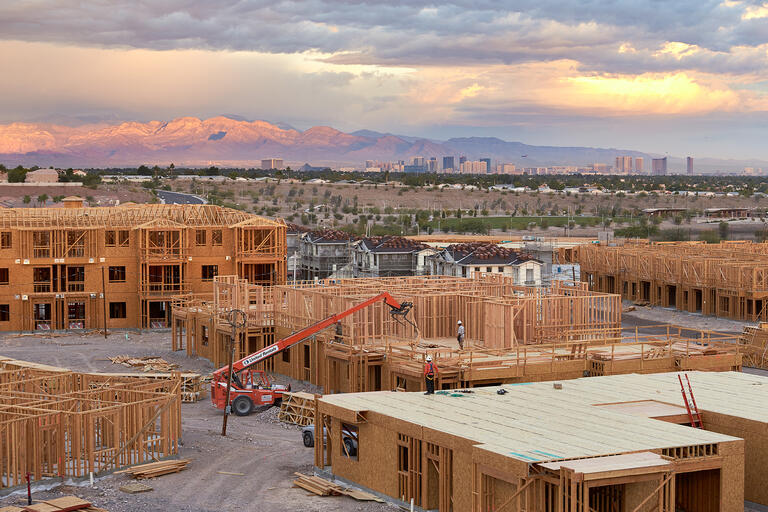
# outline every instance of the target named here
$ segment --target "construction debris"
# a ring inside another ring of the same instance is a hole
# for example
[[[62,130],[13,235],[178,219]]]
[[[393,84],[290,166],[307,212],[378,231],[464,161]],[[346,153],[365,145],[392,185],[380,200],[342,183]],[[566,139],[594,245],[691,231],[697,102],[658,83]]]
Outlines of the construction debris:
[[[298,473],[293,473],[297,478],[292,484],[319,496],[336,496],[343,495],[351,497],[359,501],[371,501],[382,502],[384,501],[372,494],[363,491],[347,488],[316,476],[309,476]]]
[[[172,460],[162,461],[136,466],[123,470],[114,473],[126,473],[134,478],[139,479],[153,478],[164,475],[181,471],[186,468],[190,461],[185,459],[181,459],[177,460]]]
[[[168,362],[162,358],[155,356],[133,357],[126,355],[121,355],[107,358],[114,364],[120,364],[127,367],[139,367],[145,372],[167,372],[179,366],[178,364]]]

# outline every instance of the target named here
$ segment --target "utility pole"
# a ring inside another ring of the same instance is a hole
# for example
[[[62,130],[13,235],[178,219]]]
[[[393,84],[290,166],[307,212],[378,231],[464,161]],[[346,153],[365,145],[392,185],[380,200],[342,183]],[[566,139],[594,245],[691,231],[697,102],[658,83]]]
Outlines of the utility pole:
[[[235,342],[237,340],[238,330],[246,325],[247,317],[243,311],[238,309],[232,309],[228,315],[227,320],[232,329],[232,333],[230,341],[230,350],[229,365],[227,382],[225,408],[223,420],[221,436],[226,436],[227,424],[228,417],[231,413],[230,397],[233,369]]]

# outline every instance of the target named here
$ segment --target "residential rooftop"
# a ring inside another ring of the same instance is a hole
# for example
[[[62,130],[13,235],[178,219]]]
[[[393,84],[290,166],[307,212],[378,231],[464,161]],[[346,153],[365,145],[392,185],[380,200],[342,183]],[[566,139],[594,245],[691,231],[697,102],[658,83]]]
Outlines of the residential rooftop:
[[[689,446],[697,446],[732,441],[737,438],[653,418],[686,415],[676,372],[645,375],[633,374],[575,379],[561,382],[563,389],[556,389],[552,382],[547,382],[474,388],[471,393],[448,392],[427,396],[420,393],[384,392],[325,395],[320,402],[364,416],[373,413],[395,418],[434,432],[435,436],[447,434],[467,439],[478,448],[529,463],[544,462]],[[699,409],[768,423],[765,394],[768,389],[768,378],[733,372],[689,372],[689,377]],[[602,406],[605,404],[622,404],[626,406]],[[497,394],[503,388],[506,394]]]

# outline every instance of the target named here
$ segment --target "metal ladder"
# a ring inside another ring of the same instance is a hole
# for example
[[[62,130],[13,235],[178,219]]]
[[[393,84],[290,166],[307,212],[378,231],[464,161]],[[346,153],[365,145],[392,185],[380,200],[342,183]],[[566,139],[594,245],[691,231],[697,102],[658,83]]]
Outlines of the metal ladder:
[[[685,405],[689,418],[692,427],[696,428],[703,429],[702,419],[695,400],[690,382],[687,374],[684,374],[687,387],[687,391],[680,374],[678,374],[678,379],[680,383],[682,393]]]

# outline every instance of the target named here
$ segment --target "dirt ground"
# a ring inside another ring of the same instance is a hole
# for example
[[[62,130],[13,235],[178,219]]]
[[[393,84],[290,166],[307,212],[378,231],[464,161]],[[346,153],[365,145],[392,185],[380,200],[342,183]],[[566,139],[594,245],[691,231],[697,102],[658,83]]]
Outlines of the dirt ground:
[[[191,461],[187,469],[181,472],[146,481],[154,491],[140,494],[126,494],[118,488],[132,480],[125,475],[109,475],[98,480],[92,489],[87,482],[76,486],[64,485],[49,491],[39,490],[33,492],[33,500],[43,500],[70,494],[78,496],[112,512],[137,512],[162,510],[166,512],[277,511],[337,512],[396,510],[390,505],[360,502],[347,497],[317,497],[292,486],[293,472],[311,474],[313,466],[313,450],[302,445],[300,428],[277,422],[277,408],[264,408],[247,417],[229,417],[227,438],[220,436],[222,413],[211,406],[208,396],[196,404],[182,404],[183,445],[179,456]],[[48,338],[33,336],[6,336],[0,340],[0,355],[83,371],[125,372],[131,370],[120,365],[113,365],[106,357],[124,354],[135,356],[155,355],[180,365],[182,370],[208,373],[215,368],[205,359],[188,359],[184,352],[171,352],[169,333],[126,334],[117,332],[105,340],[101,335],[71,336]],[[0,506],[26,504],[26,496],[17,494],[0,499]],[[293,389],[316,391],[305,384],[277,376],[277,382],[291,384]],[[247,476],[225,475],[218,471],[243,473]]]
[[[293,472],[311,474],[313,466],[313,450],[303,446],[299,427],[278,423],[276,408],[264,408],[247,417],[231,416],[226,439],[220,435],[222,414],[205,398],[196,404],[182,404],[183,443],[180,456],[191,461],[187,470],[146,481],[154,490],[140,494],[126,494],[118,488],[132,480],[125,475],[108,475],[98,479],[93,488],[86,482],[59,486],[49,490],[35,489],[32,500],[39,501],[65,495],[76,495],[112,512],[137,512],[162,510],[168,512],[210,512],[250,510],[268,512],[290,511],[311,512],[373,512],[400,509],[394,505],[360,502],[347,497],[317,497],[292,486]],[[115,355],[158,356],[180,365],[180,370],[208,373],[214,369],[208,360],[187,358],[184,352],[171,352],[170,334],[166,332],[147,333],[114,333],[106,340],[98,334],[52,337],[10,335],[0,338],[0,355],[84,371],[127,372],[132,370],[110,362],[106,357]],[[623,315],[625,328],[662,323],[673,323],[693,328],[740,332],[744,323],[659,308],[639,308]],[[26,504],[26,496],[18,493],[0,499],[0,506]],[[318,391],[305,384],[278,375],[275,380],[301,390]],[[750,512],[766,512],[766,508],[748,503],[744,509]],[[245,473],[245,476],[227,475],[219,472]]]
[[[635,306],[635,311],[622,313],[622,326],[626,329],[632,329],[636,326],[644,326],[660,324],[671,324],[694,329],[705,330],[712,330],[726,333],[741,334],[745,325],[755,325],[755,323],[735,320],[681,311],[672,308],[650,307]],[[630,301],[623,301],[623,307],[626,308],[634,304]]]

